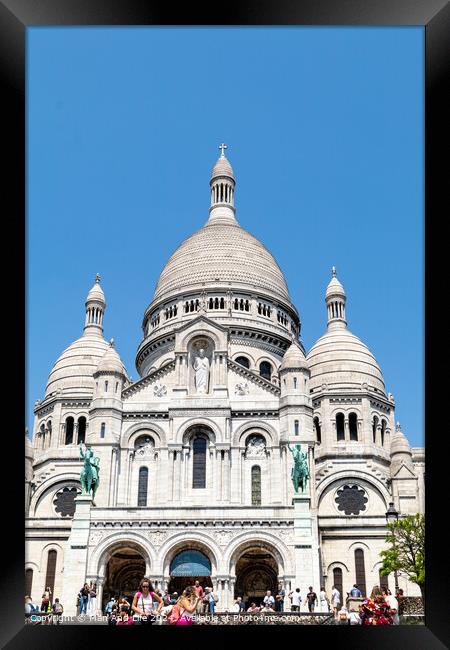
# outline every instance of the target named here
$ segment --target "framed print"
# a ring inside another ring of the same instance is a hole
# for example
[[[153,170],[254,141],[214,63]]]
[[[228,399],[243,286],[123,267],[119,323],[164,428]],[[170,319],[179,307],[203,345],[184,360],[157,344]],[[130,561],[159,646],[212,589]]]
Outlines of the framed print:
[[[399,3],[370,3],[364,14],[322,2],[276,13],[270,5],[234,9],[225,16],[181,12],[174,21],[158,4],[149,9],[118,3],[86,6],[5,2],[1,9],[4,89],[9,113],[7,194],[16,231],[7,241],[14,261],[23,259],[26,310],[23,329],[25,372],[25,420],[25,511],[7,496],[8,519],[14,512],[21,554],[9,543],[3,586],[16,608],[1,630],[8,648],[48,643],[40,636],[58,635],[63,643],[105,627],[151,625],[163,639],[168,627],[186,626],[214,641],[218,625],[231,640],[244,630],[294,629],[336,640],[336,626],[346,626],[345,645],[376,647],[392,637],[413,647],[444,648],[449,638],[443,595],[442,536],[431,533],[443,518],[438,508],[445,455],[435,434],[441,397],[434,365],[441,298],[438,215],[445,167],[439,166],[448,33],[448,6],[416,3],[412,15]],[[24,454],[22,433],[5,439],[5,464],[13,466]]]

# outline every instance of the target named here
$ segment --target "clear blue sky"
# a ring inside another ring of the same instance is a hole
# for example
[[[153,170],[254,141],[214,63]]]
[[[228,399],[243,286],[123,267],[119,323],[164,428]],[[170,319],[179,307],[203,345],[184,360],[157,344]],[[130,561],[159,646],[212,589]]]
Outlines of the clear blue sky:
[[[325,290],[333,264],[346,290],[348,327],[369,346],[382,368],[387,388],[396,398],[396,416],[414,447],[424,444],[424,279],[423,76],[424,28],[314,28],[310,27],[242,28],[28,28],[27,175],[27,426],[33,427],[33,401],[43,398],[48,374],[61,352],[83,332],[85,297],[99,271],[107,300],[105,338],[113,338],[131,377],[137,380],[134,357],[142,336],[141,323],[163,264],[183,239],[204,224],[209,214],[209,174],[224,141],[237,179],[236,204],[238,221],[271,250],[284,272],[302,321],[302,339],[308,350],[326,328]]]

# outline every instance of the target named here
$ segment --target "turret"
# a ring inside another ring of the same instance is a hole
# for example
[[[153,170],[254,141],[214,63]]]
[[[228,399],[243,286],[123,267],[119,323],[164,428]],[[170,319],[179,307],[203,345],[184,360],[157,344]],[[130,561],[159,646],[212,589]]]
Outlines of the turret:
[[[280,382],[280,413],[281,427],[287,438],[303,442],[312,440],[312,405],[309,393],[309,379],[310,371],[303,351],[298,342],[294,339],[284,356],[279,370]]]

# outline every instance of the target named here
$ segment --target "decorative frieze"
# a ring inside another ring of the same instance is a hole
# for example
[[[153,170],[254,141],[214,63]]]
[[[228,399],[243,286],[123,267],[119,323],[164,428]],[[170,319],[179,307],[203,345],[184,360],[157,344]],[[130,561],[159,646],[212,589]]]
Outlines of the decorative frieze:
[[[335,398],[330,398],[330,404],[360,404],[362,401],[362,399],[358,397],[337,397]]]
[[[245,411],[231,411],[231,418],[254,418],[256,417],[268,419],[273,418],[278,418],[278,411],[273,411],[251,410],[247,410]]]
[[[91,400],[63,400],[62,402],[62,406],[64,407],[75,408],[88,408],[91,404]]]
[[[160,368],[150,373],[143,378],[137,381],[126,388],[122,392],[122,398],[126,398],[138,392],[144,388],[148,385],[151,384],[165,375],[166,373],[175,369],[175,360],[171,360],[166,363]]]
[[[123,418],[127,420],[132,419],[168,419],[169,417],[168,412],[150,411],[144,411],[146,412],[141,412],[123,413]]]

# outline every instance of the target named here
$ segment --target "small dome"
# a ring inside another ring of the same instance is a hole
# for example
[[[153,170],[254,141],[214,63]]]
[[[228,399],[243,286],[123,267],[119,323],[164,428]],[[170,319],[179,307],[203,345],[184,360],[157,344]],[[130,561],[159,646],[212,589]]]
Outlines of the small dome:
[[[334,296],[339,295],[345,297],[345,291],[343,286],[337,278],[336,275],[336,269],[333,265],[332,270],[332,278],[329,283],[326,290],[326,298],[333,295]]]
[[[342,285],[336,277],[333,277],[329,283],[326,290],[326,298],[327,298],[332,295],[338,295],[345,296],[345,291]]]
[[[46,388],[45,395],[46,398],[57,391],[61,390],[72,395],[91,393],[93,392],[94,384],[93,374],[109,345],[100,335],[87,335],[85,334],[70,345],[60,356],[51,370]]]
[[[97,367],[97,371],[108,372],[117,372],[124,375],[126,377],[127,375],[126,370],[121,360],[119,355],[111,343],[102,357]]]
[[[407,439],[400,429],[400,425],[397,423],[397,429],[392,437],[390,450],[391,456],[398,453],[403,453],[412,454],[411,448]]]
[[[222,176],[231,177],[234,181],[234,173],[231,165],[228,160],[225,156],[220,156],[213,168],[211,175],[211,182],[215,178]]]
[[[86,303],[93,301],[98,301],[106,305],[105,295],[100,285],[100,276],[97,274],[95,283],[89,292],[86,299]]]
[[[280,371],[287,369],[308,369],[308,365],[304,354],[298,345],[294,341],[290,346],[286,352],[284,356],[280,367]]]
[[[384,380],[379,366],[375,358],[366,345],[345,327],[336,329],[329,329],[313,346],[306,357],[310,370],[310,386],[313,390],[319,388],[325,383],[329,389],[361,390],[361,384],[367,384],[375,388],[380,392],[385,394]]]

